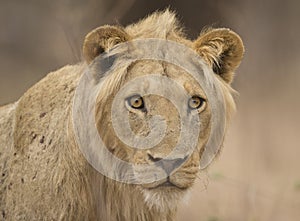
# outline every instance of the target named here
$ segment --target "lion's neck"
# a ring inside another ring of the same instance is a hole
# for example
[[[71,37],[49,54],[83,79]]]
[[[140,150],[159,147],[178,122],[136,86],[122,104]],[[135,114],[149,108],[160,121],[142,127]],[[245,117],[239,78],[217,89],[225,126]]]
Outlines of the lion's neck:
[[[161,208],[156,208],[154,207],[150,209],[146,203],[143,195],[136,186],[132,185],[118,183],[102,176],[98,174],[94,178],[94,184],[92,188],[93,201],[95,202],[95,215],[99,220],[110,221],[124,220],[125,221],[149,221],[153,220],[158,221],[167,221],[174,220],[174,217],[176,210],[175,208],[171,209],[170,208],[162,210]]]

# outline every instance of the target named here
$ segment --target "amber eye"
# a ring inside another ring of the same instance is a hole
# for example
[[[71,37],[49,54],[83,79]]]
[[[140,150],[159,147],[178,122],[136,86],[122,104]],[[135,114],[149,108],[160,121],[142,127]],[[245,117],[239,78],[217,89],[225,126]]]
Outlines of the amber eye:
[[[194,96],[190,98],[188,102],[189,108],[193,109],[197,109],[201,107],[202,107],[205,102],[206,101],[202,98],[197,96]]]
[[[144,103],[143,98],[139,95],[135,95],[133,96],[129,98],[128,97],[128,102],[131,107],[136,109],[140,109],[144,108]]]

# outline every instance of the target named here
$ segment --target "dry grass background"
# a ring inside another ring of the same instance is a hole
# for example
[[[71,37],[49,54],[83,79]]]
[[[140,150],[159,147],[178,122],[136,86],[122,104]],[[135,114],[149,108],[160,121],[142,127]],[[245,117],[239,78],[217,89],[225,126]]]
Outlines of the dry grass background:
[[[246,47],[245,58],[237,74],[234,86],[241,94],[237,99],[238,111],[228,135],[223,151],[217,162],[211,166],[208,172],[201,175],[196,187],[190,192],[190,200],[181,206],[178,220],[209,221],[300,221],[300,116],[300,65],[299,61],[300,37],[300,3],[296,0],[281,1],[277,0],[212,0],[208,1],[192,0],[161,0],[157,1],[137,0],[115,0],[109,1],[99,0],[23,1],[0,1],[0,105],[17,100],[28,88],[51,71],[67,64],[78,62],[81,58],[81,45],[84,35],[93,28],[106,23],[119,23],[125,25],[136,20],[157,9],[162,9],[168,5],[177,10],[183,23],[187,26],[187,32],[195,38],[204,25],[210,25],[230,27],[241,35]]]

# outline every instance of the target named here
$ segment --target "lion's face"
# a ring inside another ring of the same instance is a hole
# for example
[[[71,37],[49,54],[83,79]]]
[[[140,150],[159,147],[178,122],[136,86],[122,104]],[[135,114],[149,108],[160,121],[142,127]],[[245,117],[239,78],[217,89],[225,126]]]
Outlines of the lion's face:
[[[165,158],[172,151],[179,139],[181,127],[181,120],[178,111],[172,102],[166,98],[156,95],[148,95],[144,97],[134,96],[129,95],[129,100],[125,101],[129,117],[132,130],[138,135],[145,136],[150,133],[149,124],[149,117],[160,115],[167,123],[167,129],[161,142],[153,148],[146,150],[137,150],[130,153],[129,159],[132,164],[155,164],[157,167],[162,168],[168,177],[162,180],[148,184],[142,184],[143,187],[150,190],[171,188],[183,190],[191,186],[193,183],[199,170],[199,159],[200,153],[204,145],[208,138],[209,133],[210,110],[205,94],[197,82],[186,72],[172,64],[161,63],[154,61],[142,62],[134,64],[129,73],[130,73],[126,81],[132,81],[134,78],[150,74],[159,74],[167,77],[175,81],[185,89],[189,94],[191,98],[187,100],[182,101],[181,105],[186,105],[191,114],[198,114],[201,122],[201,134],[199,134],[198,145],[191,157],[185,160],[183,155],[176,158],[160,164],[160,160]],[[147,171],[135,171],[137,178],[143,180],[147,175]],[[147,91],[147,81],[143,86]],[[142,103],[141,108],[135,108]],[[169,91],[169,93],[177,93],[174,91]],[[181,163],[182,165],[177,168]],[[161,87],[161,85],[156,86]]]
[[[208,139],[210,132],[210,123],[211,111],[208,101],[204,92],[196,80],[183,70],[175,65],[162,62],[147,60],[149,61],[139,61],[130,66],[126,77],[120,88],[128,82],[134,82],[136,78],[147,76],[153,74],[167,77],[174,81],[183,87],[190,97],[189,99],[181,101],[181,105],[185,105],[189,113],[198,115],[200,120],[201,128],[196,147],[191,156],[186,159],[182,156],[178,156],[165,162],[160,161],[172,152],[180,136],[181,124],[181,120],[178,111],[172,102],[166,98],[158,95],[151,94],[144,96],[129,91],[124,97],[123,104],[126,108],[127,113],[123,114],[129,118],[130,128],[136,135],[143,137],[148,136],[151,131],[149,124],[149,120],[154,116],[161,116],[165,121],[167,125],[163,139],[156,145],[149,149],[135,149],[127,145],[117,137],[112,124],[111,115],[111,110],[114,94],[109,97],[104,105],[100,100],[96,116],[99,132],[109,150],[119,158],[132,164],[135,178],[140,182],[139,188],[146,192],[148,196],[152,193],[181,193],[186,191],[194,182],[199,171],[199,167],[200,157],[204,146]],[[163,173],[166,178],[149,183],[142,182],[147,179],[149,173]],[[148,171],[134,167],[138,165],[148,165],[150,164],[154,165],[157,170]],[[135,85],[138,89],[147,92],[149,85],[146,78],[142,84]],[[158,81],[156,87],[162,87]],[[173,90],[166,93],[176,93]]]

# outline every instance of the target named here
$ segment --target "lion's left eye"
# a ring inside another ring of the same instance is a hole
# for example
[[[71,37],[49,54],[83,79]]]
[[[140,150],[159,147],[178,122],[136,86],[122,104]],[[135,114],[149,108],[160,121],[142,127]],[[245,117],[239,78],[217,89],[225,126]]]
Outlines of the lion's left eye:
[[[205,101],[206,100],[198,96],[194,96],[190,98],[188,102],[188,104],[189,108],[194,109],[198,109],[204,105]]]
[[[131,107],[135,109],[140,109],[144,108],[144,103],[143,98],[139,95],[135,95],[133,96],[129,98],[128,97],[128,102]]]

